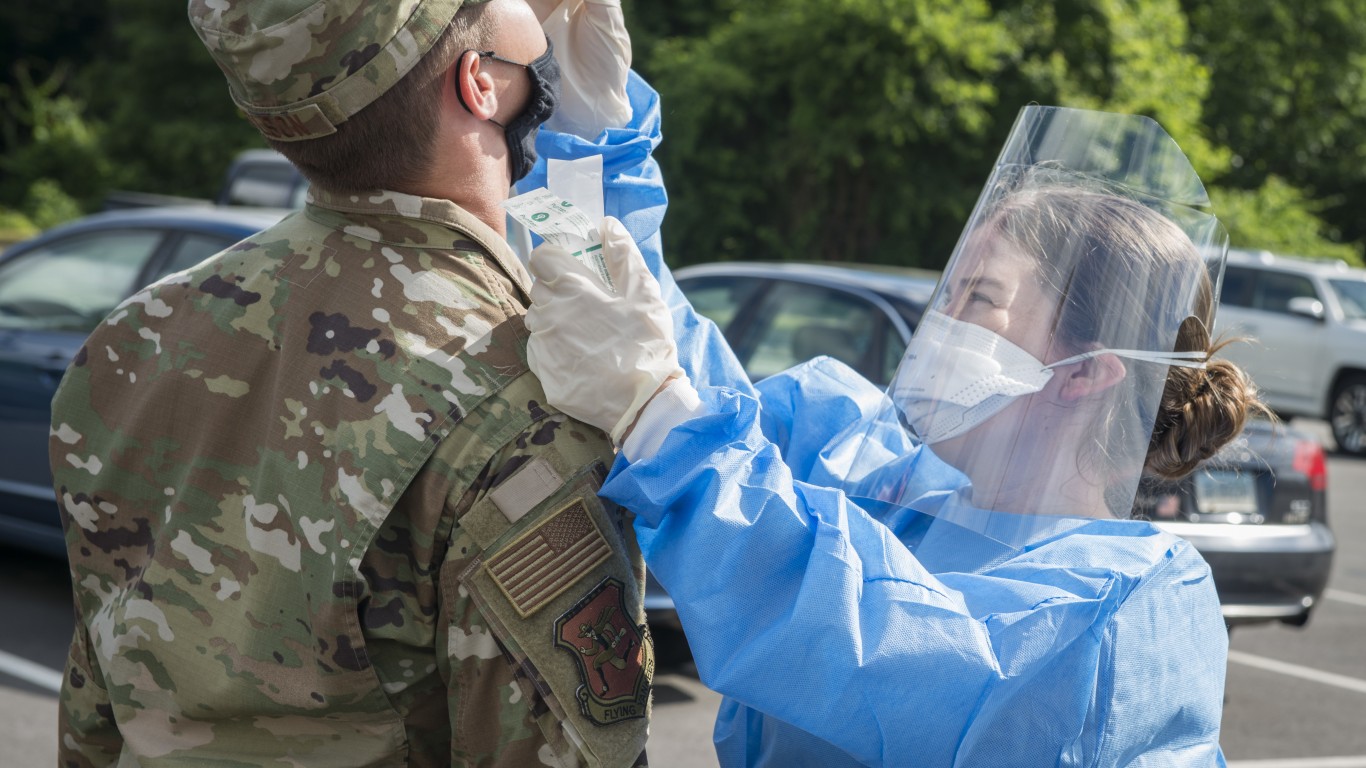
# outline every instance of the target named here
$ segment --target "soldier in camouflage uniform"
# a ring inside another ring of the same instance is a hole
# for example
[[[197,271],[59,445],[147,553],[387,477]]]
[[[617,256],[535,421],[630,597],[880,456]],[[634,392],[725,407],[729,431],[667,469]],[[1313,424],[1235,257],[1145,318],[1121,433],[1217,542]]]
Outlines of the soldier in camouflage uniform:
[[[607,436],[550,408],[525,361],[528,276],[504,240],[500,202],[515,174],[504,134],[534,94],[514,62],[535,60],[547,46],[523,0],[394,0],[190,0],[190,18],[229,79],[234,98],[272,143],[293,157],[315,181],[309,206],[263,233],[133,296],[101,324],[74,361],[53,404],[51,464],[65,519],[78,616],[62,694],[60,748],[62,766],[626,766],[643,764],[653,653],[642,610],[643,569],[629,519],[595,495],[612,452]],[[425,142],[391,119],[395,105],[430,112]],[[392,163],[366,164],[370,143],[409,138]]]

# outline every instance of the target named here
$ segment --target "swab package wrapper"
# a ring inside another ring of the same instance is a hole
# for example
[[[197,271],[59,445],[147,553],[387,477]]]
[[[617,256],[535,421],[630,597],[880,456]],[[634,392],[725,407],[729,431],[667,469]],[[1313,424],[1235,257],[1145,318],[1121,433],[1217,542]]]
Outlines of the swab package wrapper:
[[[503,205],[509,216],[545,241],[568,250],[574,258],[592,270],[607,287],[615,289],[606,266],[599,224],[603,220],[602,161],[600,154],[572,161],[550,160],[549,182],[554,189],[538,188],[507,200]]]

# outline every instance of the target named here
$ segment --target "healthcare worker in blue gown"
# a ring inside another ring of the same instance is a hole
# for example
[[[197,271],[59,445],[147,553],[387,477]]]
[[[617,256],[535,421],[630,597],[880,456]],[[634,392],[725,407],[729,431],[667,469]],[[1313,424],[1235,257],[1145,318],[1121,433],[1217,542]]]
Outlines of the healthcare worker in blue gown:
[[[609,432],[623,449],[602,494],[632,510],[648,564],[675,599],[703,681],[726,696],[714,734],[722,765],[1089,766],[1222,766],[1218,741],[1227,641],[1208,567],[1187,543],[1129,515],[1140,480],[1183,475],[1237,434],[1255,396],[1247,377],[1228,362],[1210,359],[1216,293],[1226,242],[1198,179],[1174,142],[1147,118],[1030,106],[1022,112],[889,389],[879,393],[841,364],[822,358],[749,388],[725,386],[701,358],[680,366],[675,337],[691,345],[629,233],[609,220],[602,225],[612,288],[562,250],[546,244],[532,254],[531,361],[554,405]]]

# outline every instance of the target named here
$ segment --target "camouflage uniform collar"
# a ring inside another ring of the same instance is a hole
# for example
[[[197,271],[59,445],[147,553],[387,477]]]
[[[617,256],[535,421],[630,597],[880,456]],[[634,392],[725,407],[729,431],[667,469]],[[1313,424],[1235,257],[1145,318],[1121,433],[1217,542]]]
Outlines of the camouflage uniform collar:
[[[388,191],[347,194],[332,193],[315,187],[309,189],[305,213],[311,219],[369,241],[400,246],[417,246],[451,249],[462,243],[474,242],[492,257],[529,300],[531,279],[525,268],[505,239],[481,220],[452,201]]]

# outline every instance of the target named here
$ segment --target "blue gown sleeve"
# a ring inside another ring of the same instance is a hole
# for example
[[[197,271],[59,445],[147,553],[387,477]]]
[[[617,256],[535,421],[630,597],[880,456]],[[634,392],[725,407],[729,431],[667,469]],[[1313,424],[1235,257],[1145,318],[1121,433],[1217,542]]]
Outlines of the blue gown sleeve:
[[[658,164],[651,154],[661,141],[659,96],[645,80],[633,71],[628,76],[627,93],[633,110],[629,123],[621,128],[609,128],[591,142],[574,135],[541,130],[537,139],[538,162],[528,176],[517,184],[517,191],[523,192],[547,186],[547,159],[573,160],[596,154],[603,156],[605,214],[619,218],[635,239],[646,262],[660,284],[662,296],[672,311],[680,364],[697,387],[724,386],[750,394],[754,391],[740,363],[713,322],[695,312],[677,285],[663,258],[660,229],[667,206],[667,196]]]
[[[868,437],[861,433],[867,424],[892,417],[886,412],[884,391],[841,362],[829,357],[819,357],[755,384],[760,404],[760,429],[779,451],[794,477],[818,486],[843,487],[847,478],[858,472],[856,452],[846,448]],[[948,491],[967,485],[967,478],[929,451],[921,453],[897,423],[879,433],[886,451],[914,456],[906,477],[899,478],[910,497]],[[927,522],[913,510],[882,505],[874,506],[866,499],[860,502],[875,519],[904,541],[914,537],[917,526]]]
[[[836,490],[796,481],[777,448],[761,434],[757,400],[741,393],[713,389],[701,393],[709,413],[673,430],[656,459],[627,466],[621,459],[601,493],[637,513],[637,535],[652,570],[673,596],[704,682],[714,689],[829,742],[865,764],[951,765],[958,737],[989,683],[1000,675],[985,627],[970,615],[960,595],[926,571],[891,532]],[[934,729],[905,727],[923,718],[933,718]]]

